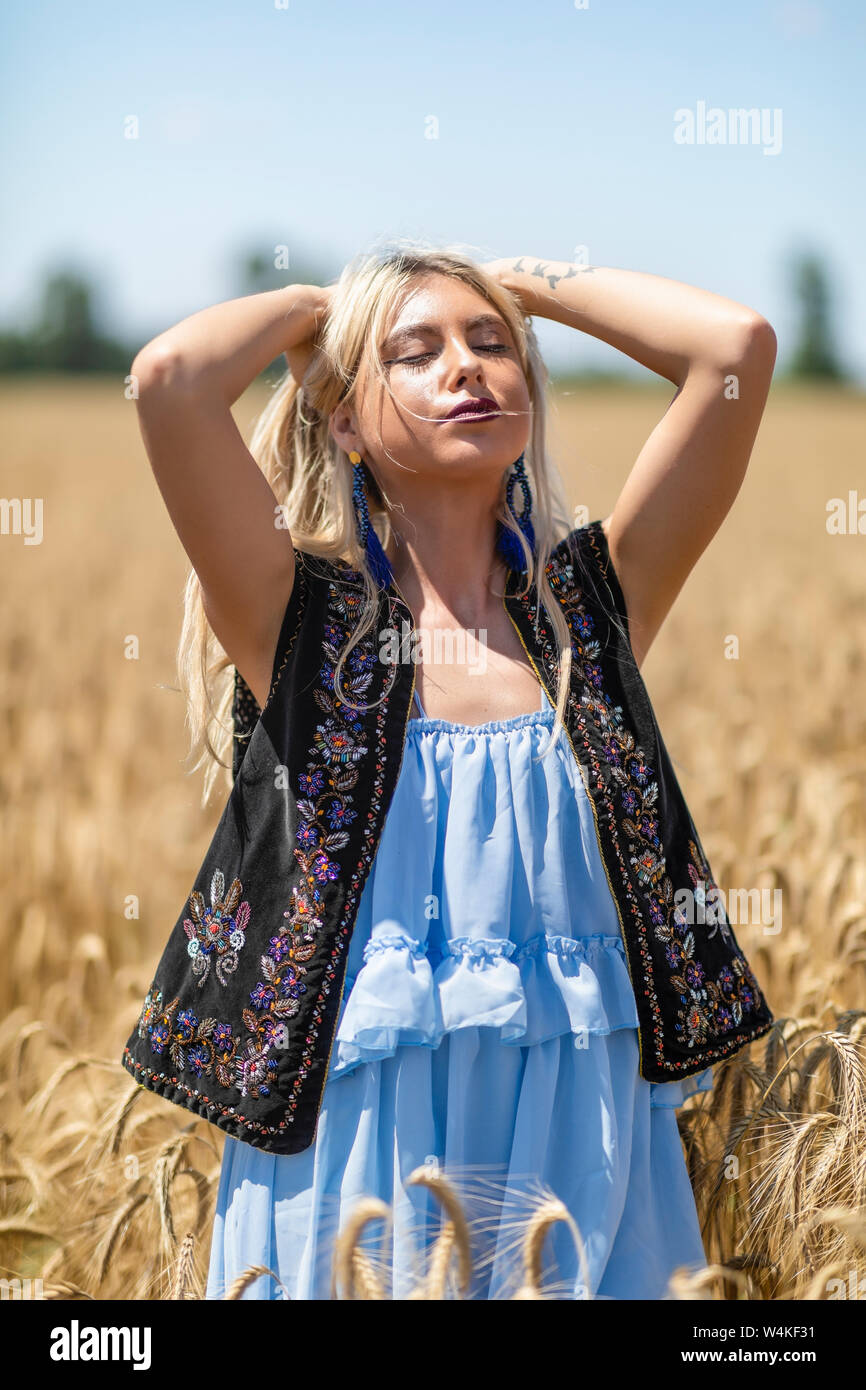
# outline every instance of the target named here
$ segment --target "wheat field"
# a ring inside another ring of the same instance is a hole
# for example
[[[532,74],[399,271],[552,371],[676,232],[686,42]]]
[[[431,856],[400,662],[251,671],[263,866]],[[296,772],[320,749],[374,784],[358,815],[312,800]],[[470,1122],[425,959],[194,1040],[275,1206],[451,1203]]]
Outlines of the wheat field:
[[[6,442],[4,496],[44,499],[42,544],[2,535],[2,729],[3,959],[0,1040],[0,1277],[41,1280],[46,1298],[201,1299],[223,1137],[214,1127],[137,1088],[118,1061],[166,939],[213,834],[229,783],[202,809],[200,775],[186,772],[184,711],[173,666],[187,564],[150,471],[123,381],[43,378],[0,382],[0,409]],[[728,518],[681,592],[642,669],[664,737],[720,887],[781,888],[784,916],[775,935],[747,922],[735,930],[778,1019],[773,1032],[716,1069],[714,1091],[687,1102],[679,1118],[710,1266],[698,1279],[673,1278],[670,1297],[710,1299],[826,1299],[866,1288],[866,865],[866,664],[863,651],[866,536],[827,534],[826,502],[862,485],[866,398],[850,391],[774,387],[744,485]],[[610,387],[559,392],[552,401],[552,444],[572,502],[592,518],[607,514],[640,448],[668,405],[669,389]],[[461,1209],[446,1179],[418,1173],[443,1203],[444,1221],[417,1298],[460,1297],[471,1256]],[[371,1201],[342,1232],[335,1267],[335,1298],[388,1298],[387,1277],[358,1247],[361,1229],[386,1214]],[[550,1224],[568,1215],[550,1193],[526,1227],[521,1298],[543,1298],[538,1257]],[[258,384],[235,406],[245,438],[266,395]]]

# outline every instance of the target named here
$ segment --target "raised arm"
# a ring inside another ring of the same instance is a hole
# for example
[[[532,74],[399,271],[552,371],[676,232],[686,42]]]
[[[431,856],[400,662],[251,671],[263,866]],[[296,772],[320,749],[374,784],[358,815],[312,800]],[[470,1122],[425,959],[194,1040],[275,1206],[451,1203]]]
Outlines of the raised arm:
[[[726,516],[742,484],[768,394],[776,355],[776,336],[766,318],[739,303],[677,281],[625,269],[584,267],[526,256],[489,263],[484,267],[517,296],[526,313],[551,318],[605,341],[676,385],[676,394],[637,457],[612,510],[602,523],[626,603],[633,651],[639,666],[687,577]]]
[[[266,478],[244,443],[229,409],[264,367],[282,352],[295,373],[307,362],[322,313],[326,312],[329,290],[307,285],[293,286],[228,301],[195,313],[152,340],[137,354],[131,369],[138,387],[137,408],[141,432],[156,480],[182,544],[201,583],[206,614],[213,631],[263,708],[267,698],[277,640],[294,581],[293,541],[287,529],[277,525],[277,501]]]

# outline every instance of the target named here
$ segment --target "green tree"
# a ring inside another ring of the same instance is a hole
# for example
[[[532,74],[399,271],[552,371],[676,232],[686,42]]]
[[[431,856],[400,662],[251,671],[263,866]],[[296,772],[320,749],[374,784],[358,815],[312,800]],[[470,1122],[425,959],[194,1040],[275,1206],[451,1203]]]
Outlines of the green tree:
[[[33,333],[34,344],[41,366],[57,370],[78,371],[92,370],[97,364],[100,352],[99,336],[94,325],[92,305],[92,288],[84,278],[73,272],[62,270],[49,275],[43,287],[39,315]]]
[[[99,331],[94,306],[96,295],[92,283],[81,273],[67,267],[47,273],[41,290],[34,322],[0,331],[0,371],[107,372],[128,371],[133,353],[130,346],[105,335]]]
[[[832,324],[833,312],[833,299],[828,275],[818,256],[807,254],[799,258],[794,264],[793,277],[794,288],[800,311],[799,336],[789,370],[790,376],[802,379],[818,379],[828,381],[843,381],[847,375],[839,361],[835,345],[835,335]]]

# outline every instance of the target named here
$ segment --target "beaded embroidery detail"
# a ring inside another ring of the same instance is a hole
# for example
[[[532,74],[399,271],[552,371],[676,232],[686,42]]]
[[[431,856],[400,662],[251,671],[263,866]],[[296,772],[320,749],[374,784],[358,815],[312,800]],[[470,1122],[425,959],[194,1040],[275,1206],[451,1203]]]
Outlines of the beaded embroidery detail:
[[[340,585],[329,582],[329,619],[324,629],[323,648],[326,659],[319,674],[323,689],[314,690],[314,698],[327,717],[323,725],[318,725],[306,772],[298,779],[304,800],[298,804],[301,821],[297,835],[312,856],[307,873],[333,878],[341,871],[328,854],[347,845],[351,837],[342,829],[357,818],[350,793],[358,781],[358,763],[372,751],[364,740],[362,712],[342,701],[335,691],[335,668],[340,652],[357,623],[363,607],[363,581],[360,573],[339,559]],[[375,772],[364,830],[361,856],[353,871],[330,957],[311,1015],[304,1050],[288,1104],[287,1122],[294,1120],[302,1088],[313,1061],[315,1045],[324,1016],[325,1003],[350,940],[360,894],[378,842],[385,777],[389,695],[384,693],[377,707],[374,746]],[[379,661],[375,624],[349,653],[341,673],[341,685],[349,698],[364,705],[369,697],[374,671],[383,670],[388,684],[394,668]],[[320,1109],[333,1043],[333,1035],[318,1101]],[[383,590],[382,599],[393,609],[393,600]],[[346,981],[343,973],[337,1010]]]
[[[215,972],[220,985],[227,985],[226,975],[234,973],[238,964],[238,953],[245,943],[245,933],[250,917],[250,903],[240,901],[243,890],[240,880],[235,878],[229,888],[228,893],[224,893],[224,875],[218,868],[212,876],[210,890],[211,906],[207,908],[202,894],[195,889],[190,895],[189,904],[193,920],[185,919],[183,925],[188,938],[188,953],[192,960],[193,973],[199,977],[199,988],[203,986],[210,972],[212,960],[216,960]]]
[[[231,1025],[211,1018],[200,1019],[190,1010],[178,1010],[178,997],[164,1008],[162,990],[152,987],[145,999],[138,1025],[139,1037],[148,1039],[152,1051],[159,1056],[167,1051],[172,1063],[180,1070],[188,1070],[197,1078],[212,1075],[223,1088],[236,1088],[242,1096],[268,1096],[277,1071],[276,1062],[267,1056],[267,1048],[254,1038],[249,1039],[245,1048],[234,1034]]]

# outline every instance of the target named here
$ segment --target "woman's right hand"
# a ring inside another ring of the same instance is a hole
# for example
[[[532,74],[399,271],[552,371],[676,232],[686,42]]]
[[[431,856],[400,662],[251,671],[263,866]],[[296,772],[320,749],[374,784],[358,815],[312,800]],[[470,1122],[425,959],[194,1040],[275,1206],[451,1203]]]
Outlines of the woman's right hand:
[[[310,334],[301,341],[285,349],[284,354],[295,382],[300,386],[318,343],[329,311],[333,293],[333,286],[309,286],[312,295],[311,304],[311,313],[312,325]]]

